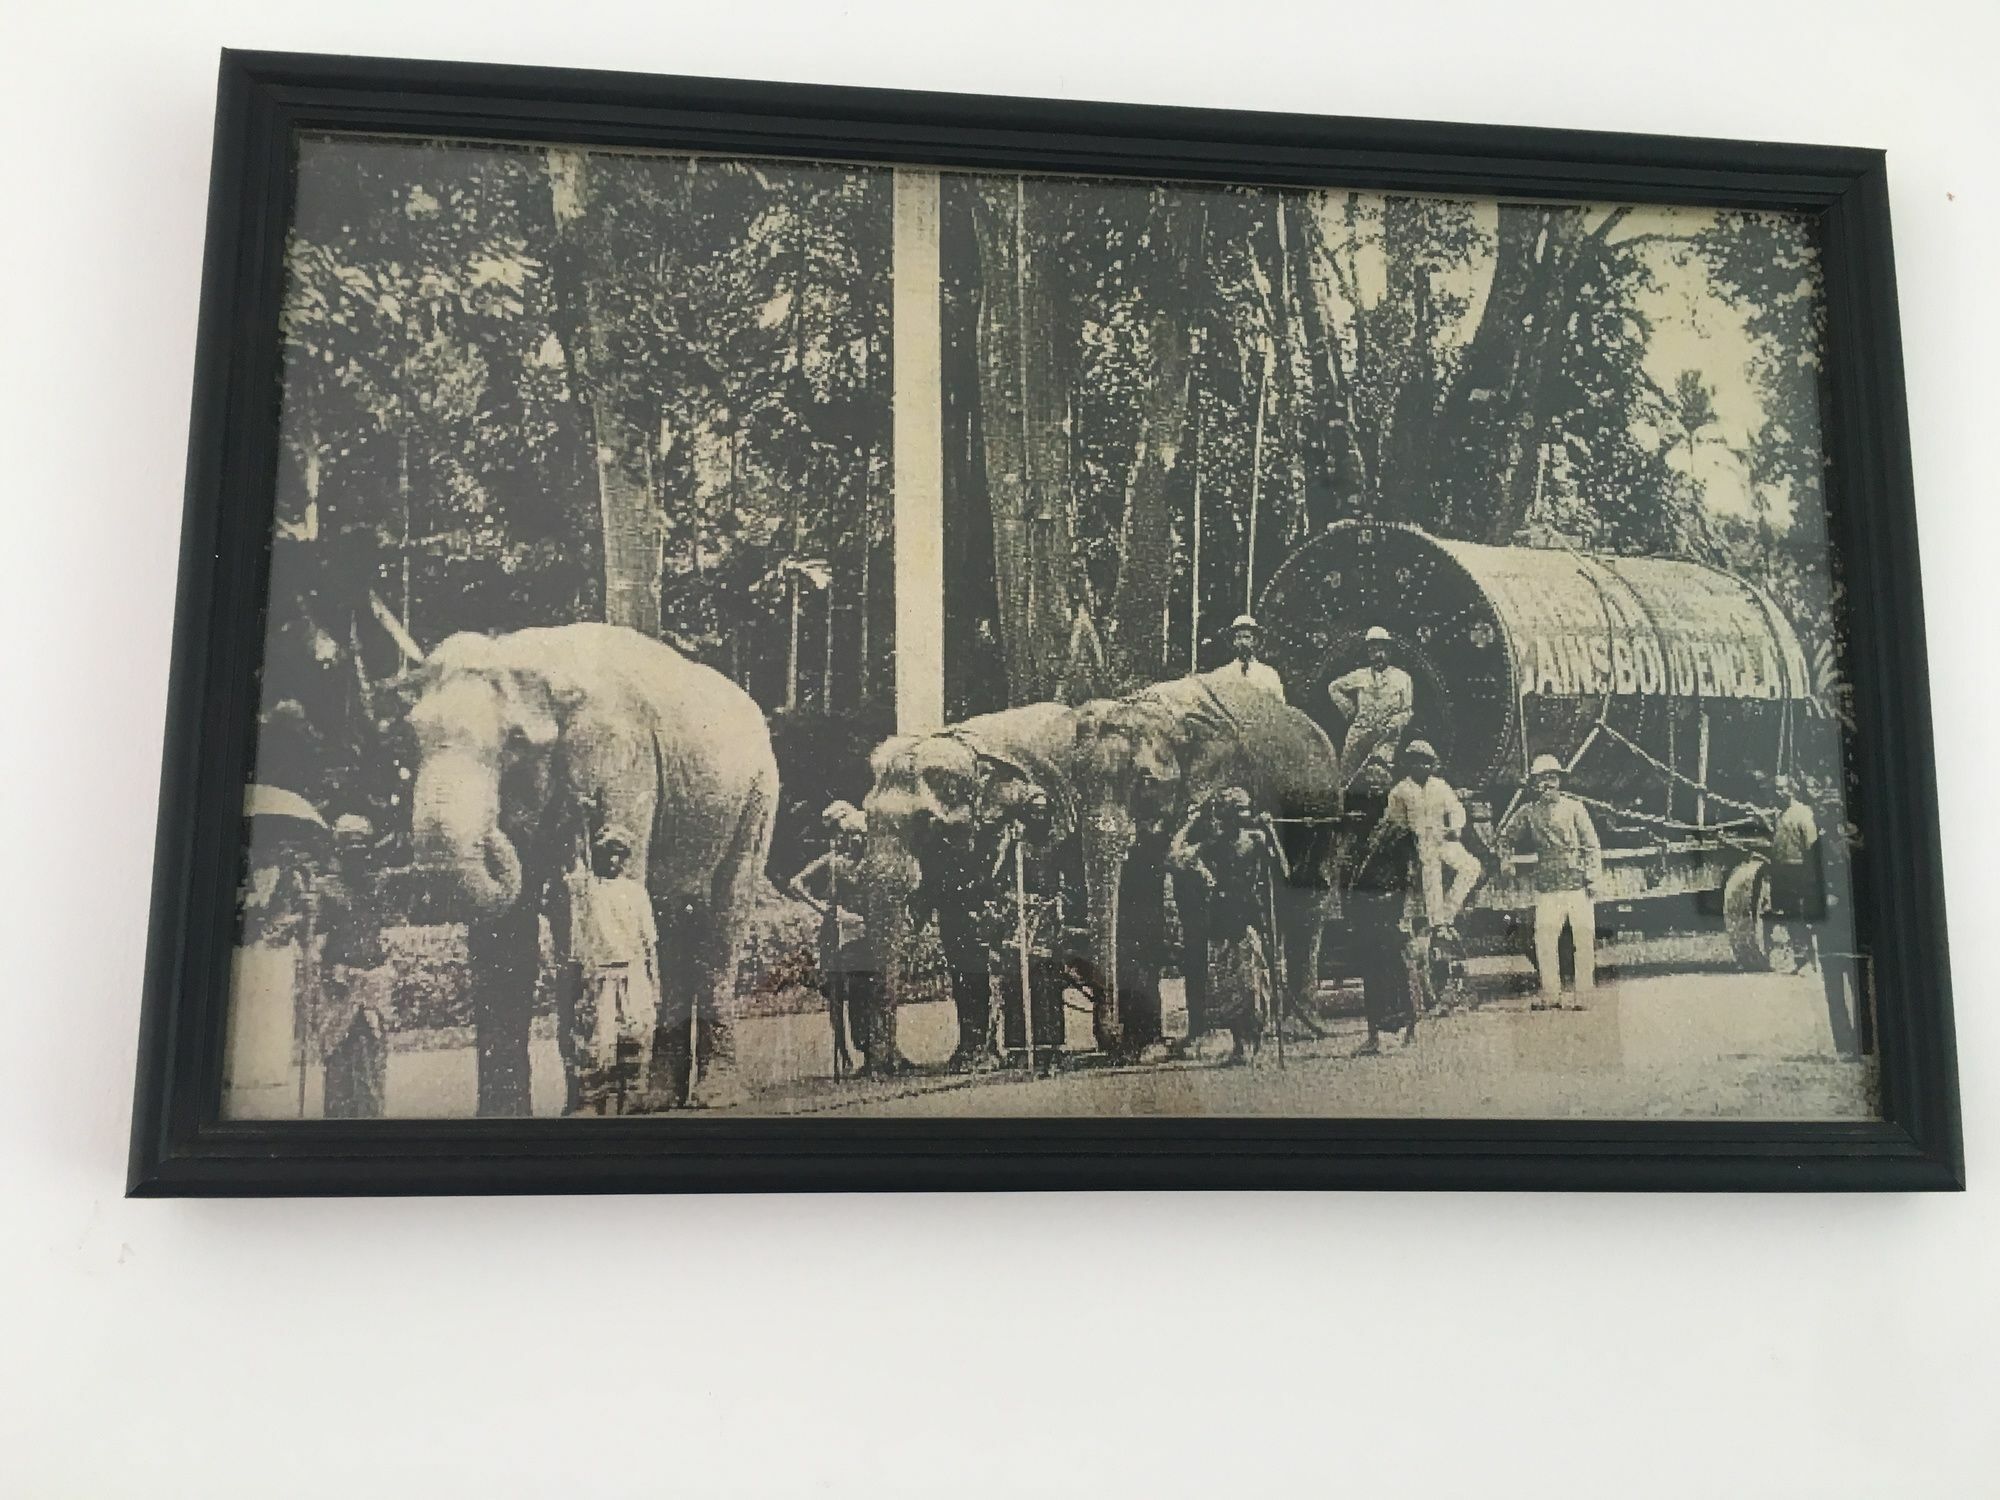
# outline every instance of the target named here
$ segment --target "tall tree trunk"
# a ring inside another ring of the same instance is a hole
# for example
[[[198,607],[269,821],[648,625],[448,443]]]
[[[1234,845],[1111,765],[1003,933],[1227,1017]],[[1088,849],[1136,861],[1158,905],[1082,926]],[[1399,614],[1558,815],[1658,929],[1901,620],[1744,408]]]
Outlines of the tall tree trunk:
[[[871,436],[860,447],[861,483],[858,533],[859,545],[857,601],[858,643],[856,702],[864,708],[871,702],[870,624],[874,514],[874,441]],[[874,336],[871,328],[864,341],[859,382],[863,407],[868,408],[872,395]]]
[[[1359,415],[1354,406],[1353,380],[1344,365],[1336,318],[1327,308],[1325,282],[1317,272],[1322,265],[1331,269],[1331,254],[1320,222],[1307,199],[1302,194],[1286,201],[1292,217],[1292,240],[1298,248],[1299,272],[1302,287],[1298,303],[1302,335],[1308,350],[1320,352],[1320,377],[1332,412],[1327,459],[1331,471],[1329,488],[1338,500],[1372,513],[1375,493],[1373,469],[1358,439]]]
[[[1055,697],[1063,682],[1076,603],[1071,584],[1070,451],[1065,419],[1072,354],[1062,333],[1057,267],[1041,224],[1058,206],[1022,179],[981,182],[970,194],[979,272],[979,301],[976,326],[979,412],[987,493],[992,516],[1001,642],[1010,701],[1017,704]]]
[[[1278,391],[1279,407],[1286,415],[1282,430],[1285,446],[1286,497],[1288,522],[1285,533],[1288,545],[1297,541],[1309,526],[1306,511],[1305,412],[1309,367],[1300,360],[1299,329],[1294,273],[1299,248],[1289,232],[1288,197],[1297,195],[1274,194],[1275,264],[1273,291],[1279,379]]]
[[[1110,607],[1114,686],[1123,689],[1154,679],[1167,650],[1164,604],[1172,585],[1172,490],[1183,458],[1192,393],[1193,348],[1185,301],[1201,239],[1201,210],[1172,202],[1164,192],[1154,198],[1150,229],[1156,257],[1147,338],[1152,355],[1151,382],[1142,399],[1138,442],[1126,489],[1117,582]]]
[[[590,223],[591,181],[585,153],[556,147],[546,154],[556,230],[551,302],[552,323],[564,353],[572,394],[587,415],[586,434],[594,452],[602,524],[606,620],[658,637],[661,626],[661,567],[664,538],[663,515],[651,496],[646,469],[647,432],[622,409],[610,368],[608,316],[596,287],[613,272],[602,226]]]
[[[1430,467],[1440,387],[1436,344],[1438,329],[1428,253],[1430,246],[1428,227],[1415,200],[1392,197],[1384,200],[1383,213],[1386,284],[1384,303],[1398,314],[1401,336],[1394,360],[1386,424],[1379,441],[1377,471],[1384,504],[1396,517],[1434,526],[1437,517],[1431,494]]]
[[[1552,415],[1550,393],[1560,353],[1556,342],[1569,311],[1569,267],[1584,237],[1584,214],[1576,209],[1505,203],[1500,204],[1495,264],[1485,309],[1443,407],[1438,431],[1454,434],[1452,445],[1434,456],[1439,525],[1453,533],[1503,544],[1512,540],[1525,521],[1532,503],[1539,451]]]

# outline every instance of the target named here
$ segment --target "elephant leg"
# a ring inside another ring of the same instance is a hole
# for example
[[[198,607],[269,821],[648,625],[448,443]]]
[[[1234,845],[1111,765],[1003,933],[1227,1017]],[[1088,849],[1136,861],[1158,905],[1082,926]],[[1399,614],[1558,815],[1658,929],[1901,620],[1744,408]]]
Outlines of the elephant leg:
[[[1121,1051],[1134,1055],[1163,1040],[1163,1009],[1160,988],[1160,962],[1167,940],[1163,851],[1149,853],[1141,850],[1129,860],[1121,886],[1121,902],[1118,1006]],[[1206,959],[1204,954],[1202,963],[1205,980]]]
[[[481,1117],[521,1117],[532,1113],[529,1041],[535,989],[540,967],[539,916],[532,903],[519,903],[496,918],[471,924],[466,938],[477,1057],[477,1114]]]
[[[674,1109],[686,1105],[694,1077],[693,1028],[695,1009],[684,902],[654,902],[660,941],[660,1006],[652,1040],[646,1090],[646,1104],[649,1109]]]
[[[694,1076],[686,1102],[702,1108],[727,1108],[744,1102],[743,1088],[738,1075],[735,1018],[735,933],[732,913],[697,909],[688,914],[690,964],[689,985],[694,1017]]]
[[[749,919],[765,876],[777,800],[775,772],[767,783],[752,788],[743,802],[731,840],[714,867],[705,900],[696,902],[688,912],[692,933],[690,986],[696,1018],[696,1074],[688,1102],[707,1108],[728,1108],[745,1102],[747,1095],[737,1067],[738,962]]]
[[[1181,962],[1187,1011],[1187,1041],[1192,1042],[1214,1028],[1209,1002],[1210,980],[1210,927],[1207,895],[1200,881],[1192,875],[1176,873],[1171,880],[1181,931]]]
[[[1320,889],[1295,887],[1280,883],[1275,892],[1278,934],[1284,965],[1283,1013],[1299,1026],[1316,1036],[1324,1035],[1314,1011],[1321,950],[1327,914],[1329,892]]]
[[[893,997],[885,992],[856,1022],[856,1039],[861,1052],[859,1073],[864,1076],[875,1076],[893,1072],[899,1064],[896,1006]]]
[[[557,966],[554,988],[557,1036],[565,1080],[564,1114],[577,1113],[583,1106],[583,1087],[582,1072],[586,1059],[580,1028],[580,1015],[584,978],[582,964],[565,960]]]
[[[854,1065],[849,1045],[850,1033],[856,1034],[861,1017],[852,974],[833,973],[823,976],[822,983],[831,1035],[832,1077],[837,1080],[844,1079],[853,1071]]]
[[[573,919],[568,882],[558,875],[544,882],[544,900],[556,962],[553,987],[557,1040],[565,1082],[564,1114],[572,1114],[582,1110],[584,1097],[583,1070],[590,1063],[583,1029],[584,1019],[582,1015],[585,977],[582,964],[573,958]]]
[[[949,1065],[958,1069],[976,1066],[990,1056],[992,1004],[991,982],[985,949],[970,921],[955,914],[940,919],[941,936],[957,1021],[957,1042]]]

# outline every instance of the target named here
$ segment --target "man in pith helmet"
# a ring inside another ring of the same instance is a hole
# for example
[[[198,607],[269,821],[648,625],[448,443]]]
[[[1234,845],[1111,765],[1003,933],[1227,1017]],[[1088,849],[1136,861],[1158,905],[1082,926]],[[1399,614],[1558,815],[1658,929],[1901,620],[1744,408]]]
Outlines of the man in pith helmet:
[[[1276,670],[1258,658],[1263,638],[1262,626],[1248,613],[1237,616],[1229,629],[1233,655],[1230,662],[1204,675],[1210,679],[1239,681],[1266,691],[1282,702],[1286,697],[1282,680]]]
[[[1577,996],[1580,1000],[1594,988],[1595,917],[1592,890],[1601,876],[1601,847],[1594,826],[1582,802],[1562,790],[1565,769],[1553,755],[1542,754],[1531,763],[1529,794],[1497,834],[1501,848],[1511,853],[1529,853],[1537,857],[1533,877],[1535,900],[1534,943],[1541,990],[1534,1009],[1561,1008],[1558,945],[1564,928],[1569,927],[1574,942]]]
[[[1414,833],[1421,872],[1422,907],[1413,926],[1417,931],[1451,928],[1483,867],[1461,840],[1468,818],[1460,797],[1438,771],[1438,755],[1429,742],[1418,738],[1405,751],[1406,775],[1390,791],[1385,816]]]
[[[1381,625],[1371,626],[1364,637],[1369,663],[1336,679],[1327,689],[1335,711],[1346,724],[1339,768],[1343,785],[1351,783],[1371,754],[1385,745],[1393,756],[1410,724],[1414,708],[1414,687],[1409,673],[1391,663],[1391,633]]]

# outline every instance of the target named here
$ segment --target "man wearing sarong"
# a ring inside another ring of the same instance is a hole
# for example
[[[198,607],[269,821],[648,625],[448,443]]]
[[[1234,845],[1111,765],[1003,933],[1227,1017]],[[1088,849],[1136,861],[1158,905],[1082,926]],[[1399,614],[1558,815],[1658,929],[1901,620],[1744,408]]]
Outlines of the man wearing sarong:
[[[1351,785],[1366,761],[1378,748],[1386,747],[1392,759],[1414,715],[1414,688],[1410,674],[1390,662],[1391,635],[1384,627],[1372,626],[1364,635],[1370,663],[1335,680],[1327,689],[1335,711],[1345,724],[1339,769],[1343,785]]]
[[[372,901],[373,827],[365,817],[350,813],[336,818],[333,828],[335,855],[333,865],[316,885],[318,924],[326,939],[322,953],[322,997],[326,1066],[324,1114],[330,1118],[378,1118],[384,1112],[388,1049],[383,1015],[387,986],[380,914]]]
[[[1350,845],[1359,850],[1349,867],[1342,894],[1349,971],[1361,982],[1369,1036],[1359,1052],[1369,1056],[1380,1052],[1382,1034],[1401,1031],[1406,1047],[1416,1040],[1417,1008],[1404,924],[1406,903],[1417,883],[1417,841],[1412,830],[1386,816],[1392,776],[1385,762],[1377,756],[1363,765],[1348,794],[1345,822]]]
[[[1289,875],[1272,820],[1256,813],[1248,791],[1232,785],[1214,793],[1177,838],[1174,855],[1181,869],[1196,876],[1206,893],[1210,933],[1208,1023],[1229,1030],[1233,1041],[1228,1063],[1242,1065],[1260,1043],[1270,1015],[1274,990],[1265,939],[1270,881],[1282,881]]]
[[[581,1071],[587,1079],[584,1102],[603,1112],[605,1105],[637,1080],[639,1060],[654,1033],[660,1007],[659,936],[650,896],[642,880],[630,872],[631,834],[615,824],[601,828],[591,841],[589,873],[572,884],[572,957],[580,969],[586,1014],[579,1018],[579,1040],[590,1063]]]
[[[1036,1070],[1049,1073],[1059,1072],[1066,1036],[1063,1001],[1078,924],[1074,905],[1080,894],[1065,876],[1056,811],[1046,790],[1024,776],[1000,773],[991,779],[982,800],[981,819],[1000,830],[985,917],[987,937],[998,976],[1000,1050],[1007,1055],[1026,1052],[1031,1036]],[[1022,939],[1026,940],[1029,993],[1024,1007],[1022,991]],[[1015,863],[1018,856],[1025,906],[1016,904]]]
[[[872,1034],[870,1027],[880,979],[864,921],[865,891],[863,880],[867,821],[864,813],[845,800],[836,800],[820,816],[830,848],[799,871],[788,884],[787,891],[820,914],[817,959],[820,989],[826,1000],[832,1039],[834,1077],[853,1075],[856,1065],[850,1045]]]

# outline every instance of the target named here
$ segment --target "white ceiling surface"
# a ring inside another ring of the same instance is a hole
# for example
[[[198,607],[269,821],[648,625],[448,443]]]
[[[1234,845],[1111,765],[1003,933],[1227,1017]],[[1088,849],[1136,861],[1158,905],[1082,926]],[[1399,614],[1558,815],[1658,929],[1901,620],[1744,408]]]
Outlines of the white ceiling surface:
[[[0,1059],[0,1490],[11,1496],[1058,1495],[1838,1496],[1989,1493],[1995,1472],[2000,1035],[1984,926],[1994,896],[1993,563],[2000,547],[1992,484],[1997,13],[1987,4],[1516,4],[618,3],[614,0],[218,0],[218,4],[10,5],[0,23],[8,165],[1,279],[5,676],[4,1038]],[[217,50],[225,44],[976,91],[1883,145],[1890,150],[1931,639],[1972,1192],[1961,1197],[1101,1196],[155,1203],[121,1201]]]

